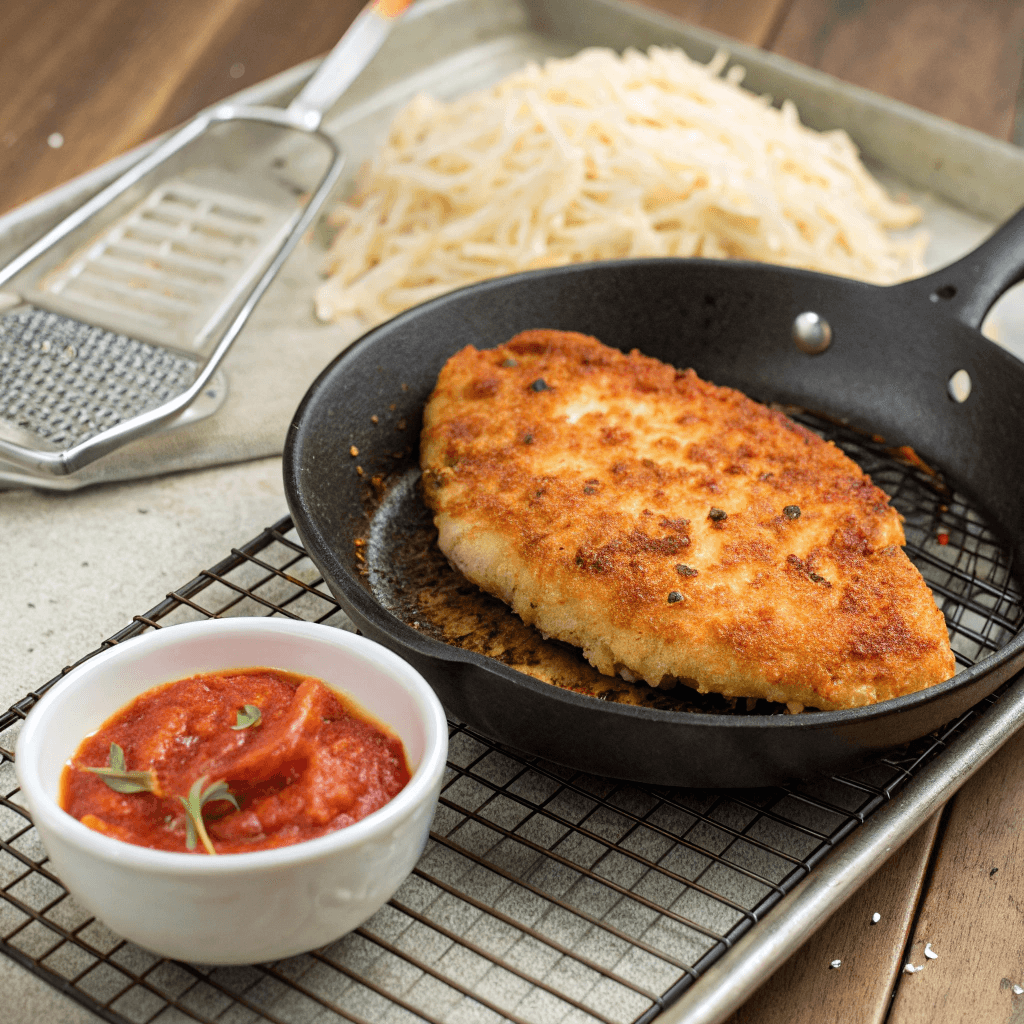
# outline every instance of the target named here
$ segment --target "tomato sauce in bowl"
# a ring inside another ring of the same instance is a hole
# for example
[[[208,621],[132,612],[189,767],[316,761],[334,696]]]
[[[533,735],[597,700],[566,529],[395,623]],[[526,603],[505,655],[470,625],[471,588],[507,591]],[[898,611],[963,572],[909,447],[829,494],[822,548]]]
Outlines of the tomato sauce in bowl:
[[[59,805],[95,831],[140,846],[179,852],[239,853],[284,846],[312,839],[354,823],[389,802],[411,779],[402,740],[322,681],[263,667],[193,676],[149,690],[118,711],[82,743],[62,772]]]

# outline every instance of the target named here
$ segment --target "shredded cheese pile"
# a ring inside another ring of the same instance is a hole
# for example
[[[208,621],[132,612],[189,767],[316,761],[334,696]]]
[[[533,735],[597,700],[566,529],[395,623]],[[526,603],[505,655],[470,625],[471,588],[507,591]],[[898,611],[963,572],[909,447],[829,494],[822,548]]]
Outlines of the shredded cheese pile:
[[[337,228],[316,300],[317,315],[328,322],[350,314],[374,323],[417,303],[470,282],[532,268],[619,257],[690,256],[752,259],[887,283],[922,272],[923,237],[898,241],[887,232],[914,224],[922,216],[917,207],[892,201],[861,164],[855,147],[844,131],[816,132],[801,125],[794,105],[787,101],[780,108],[738,86],[744,72],[737,66],[720,75],[729,58],[722,52],[704,66],[678,50],[653,47],[647,54],[597,49],[527,67],[489,88],[447,104],[419,95],[397,117],[355,197],[332,211],[327,222]]]

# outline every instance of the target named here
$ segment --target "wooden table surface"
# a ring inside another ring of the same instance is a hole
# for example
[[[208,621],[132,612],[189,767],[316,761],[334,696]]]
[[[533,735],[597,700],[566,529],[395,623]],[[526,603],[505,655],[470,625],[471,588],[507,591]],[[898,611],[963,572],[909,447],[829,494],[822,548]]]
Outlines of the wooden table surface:
[[[771,979],[732,1017],[733,1024],[843,1024],[1024,1021],[1024,938],[1024,734],[1012,741]],[[207,104],[330,48],[359,9],[353,0],[8,0],[0,8],[0,33],[8,58],[0,63],[0,212],[11,208],[180,122]],[[767,49],[1006,140],[1022,141],[1024,104],[1019,103],[1024,55],[1024,0],[648,0],[661,11]],[[910,974],[903,969],[909,961],[926,969]],[[928,943],[938,959],[923,956]]]

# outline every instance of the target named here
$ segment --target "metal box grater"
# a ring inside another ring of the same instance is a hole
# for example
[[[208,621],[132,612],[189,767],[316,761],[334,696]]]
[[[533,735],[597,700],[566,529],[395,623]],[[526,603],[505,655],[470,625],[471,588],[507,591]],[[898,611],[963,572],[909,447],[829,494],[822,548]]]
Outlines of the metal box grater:
[[[42,441],[56,451],[66,450],[108,428],[158,406],[183,393],[192,382],[217,325],[253,284],[259,273],[281,245],[291,225],[286,208],[175,177],[158,187],[131,211],[20,293],[32,305],[20,306],[0,318],[0,437],[22,444]],[[227,394],[223,374],[219,374],[175,423],[196,421],[215,412]]]
[[[194,382],[223,325],[251,291],[294,227],[297,202],[283,191],[276,202],[236,194],[181,176],[163,182],[141,201],[58,264],[43,271],[8,297],[9,310],[0,317],[0,440],[45,451],[65,452],[97,435],[183,395]],[[228,392],[225,377],[219,370],[173,423],[175,427],[207,417],[219,408]]]
[[[0,268],[0,285],[14,289],[6,305],[30,304],[0,319],[0,482],[39,482],[70,474],[138,437],[212,413],[227,390],[217,368],[252,312],[338,182],[345,160],[335,140],[320,129],[323,116],[378,52],[409,0],[371,0],[286,108],[228,101],[200,114],[159,143],[130,168]],[[317,171],[299,183],[282,178],[285,151],[297,155],[304,145],[316,152]]]

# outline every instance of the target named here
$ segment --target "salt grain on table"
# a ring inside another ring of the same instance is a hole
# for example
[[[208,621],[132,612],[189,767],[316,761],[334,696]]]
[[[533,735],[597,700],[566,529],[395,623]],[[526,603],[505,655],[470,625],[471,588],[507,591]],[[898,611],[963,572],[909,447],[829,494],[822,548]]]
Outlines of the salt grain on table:
[[[916,972],[920,971],[924,969],[924,965],[916,966],[908,962],[904,968],[904,972],[912,974]]]
[[[840,967],[842,962],[839,958],[830,962],[830,969],[836,969]]]
[[[927,943],[924,951],[924,955],[929,959],[936,959],[939,955],[931,949],[931,943]]]
[[[1024,989],[1020,986],[1015,984],[1012,989],[1014,995],[1019,995],[1024,994]]]
[[[872,925],[877,924],[881,919],[880,913],[876,912],[872,915],[871,922]]]

